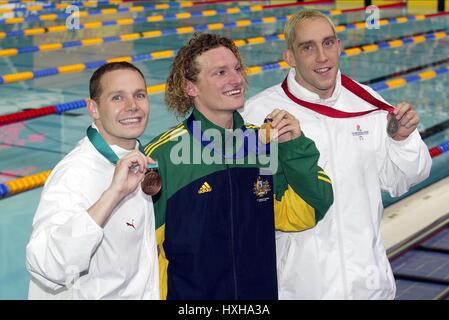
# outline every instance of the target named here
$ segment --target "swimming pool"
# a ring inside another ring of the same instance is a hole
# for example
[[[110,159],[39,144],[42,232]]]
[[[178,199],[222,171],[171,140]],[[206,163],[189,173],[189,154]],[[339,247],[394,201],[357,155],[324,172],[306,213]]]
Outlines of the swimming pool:
[[[284,21],[282,17],[297,11],[299,6],[220,15],[119,26],[111,24],[105,27],[60,33],[47,33],[35,36],[11,36],[0,40],[1,48],[27,48],[48,43],[67,43],[82,39],[98,37],[112,37],[118,34],[141,33],[154,30],[172,30],[176,28],[221,23],[228,25],[216,31],[236,39],[245,39],[264,36],[264,43],[253,42],[240,47],[247,66],[263,65],[264,71],[249,77],[248,97],[283,80],[288,70],[265,66],[281,60],[284,43],[273,36],[282,33]],[[67,112],[0,126],[0,183],[51,169],[85,134],[85,130],[90,121],[86,111],[82,108]],[[29,277],[24,267],[25,247],[30,236],[32,219],[39,200],[41,188],[0,199],[0,299],[26,299]],[[430,37],[419,43],[406,42],[396,47],[381,45],[379,50],[341,58],[341,71],[361,82],[376,80],[374,84],[449,65],[447,61],[424,69],[416,68],[446,59],[449,55],[449,41],[447,36],[436,40]],[[24,53],[0,58],[0,75],[52,68],[56,66],[97,61],[116,57],[141,55],[157,51],[178,49],[192,34],[171,34],[167,31],[159,37],[124,41],[115,41],[89,46],[73,46],[58,50]],[[88,96],[88,84],[92,69],[81,72],[50,75],[31,80],[0,84],[0,115],[82,99]],[[393,104],[403,100],[412,101],[422,120],[419,129],[423,131],[449,119],[449,94],[446,88],[449,83],[449,73],[441,73],[431,79],[413,82],[400,87],[381,90],[383,97]],[[345,48],[385,42],[396,39],[441,31],[449,31],[449,18],[444,15],[398,23],[392,21],[378,29],[351,29],[339,32]],[[230,2],[225,4],[203,5],[180,9],[87,16],[82,22],[97,21],[113,21],[130,17],[136,19],[157,14],[167,16],[182,12],[199,12],[234,8],[238,5]],[[162,131],[177,123],[179,119],[168,113],[163,102],[163,93],[150,95],[151,109],[149,125],[141,141],[145,143]],[[150,85],[164,84],[172,58],[156,60],[142,60],[135,63],[144,73]],[[413,188],[412,192],[449,174],[449,154],[443,154],[435,158],[431,178],[424,183]],[[0,24],[0,31],[5,32],[64,24],[64,20],[44,22],[32,22],[12,25]],[[365,11],[339,14],[332,18],[337,25],[349,24],[365,21]],[[428,137],[425,142],[432,147],[449,140],[449,130],[445,129]],[[381,18],[411,16],[404,7],[381,11]],[[232,27],[233,22],[247,19],[256,22],[244,27]],[[336,7],[332,4],[313,6],[325,10],[331,10]],[[277,22],[258,23],[267,17],[276,17]],[[396,200],[384,195],[384,204],[388,205]]]

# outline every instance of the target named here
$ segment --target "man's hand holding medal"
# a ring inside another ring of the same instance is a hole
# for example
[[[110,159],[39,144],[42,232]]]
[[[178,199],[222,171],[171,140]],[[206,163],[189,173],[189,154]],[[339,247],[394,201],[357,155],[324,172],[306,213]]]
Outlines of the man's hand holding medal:
[[[125,196],[134,191],[138,184],[141,183],[141,187],[144,193],[152,196],[158,193],[161,188],[161,181],[156,169],[157,165],[156,161],[144,155],[136,150],[131,152],[117,162],[111,187],[116,189],[119,194]]]
[[[396,107],[388,116],[387,131],[390,137],[397,141],[405,140],[417,127],[420,121],[419,117],[410,104],[406,102],[400,102]]]
[[[301,130],[299,122],[296,118],[286,111],[285,110],[275,109],[265,118],[264,123],[260,128],[259,133],[259,138],[262,143],[266,144],[272,141],[276,141],[280,143],[295,139],[301,135]]]

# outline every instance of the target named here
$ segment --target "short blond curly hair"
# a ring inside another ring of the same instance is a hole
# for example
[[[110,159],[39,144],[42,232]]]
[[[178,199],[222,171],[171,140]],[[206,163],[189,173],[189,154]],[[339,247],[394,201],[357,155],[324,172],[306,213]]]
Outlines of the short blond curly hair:
[[[233,52],[241,67],[242,74],[246,82],[246,74],[242,59],[239,50],[232,40],[226,37],[214,34],[204,33],[195,33],[185,46],[181,48],[174,59],[170,72],[166,82],[165,97],[166,106],[177,115],[183,117],[187,115],[193,107],[193,98],[186,93],[187,81],[196,83],[198,79],[198,75],[200,71],[196,58],[205,52],[219,47],[223,47],[227,48]]]

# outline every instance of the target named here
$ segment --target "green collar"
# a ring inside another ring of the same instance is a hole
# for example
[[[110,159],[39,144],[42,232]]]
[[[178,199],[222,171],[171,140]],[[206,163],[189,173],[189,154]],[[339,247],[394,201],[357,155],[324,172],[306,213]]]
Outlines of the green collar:
[[[201,123],[201,130],[204,131],[212,128],[220,131],[223,135],[225,134],[225,130],[229,130],[216,125],[209,120],[200,112],[195,108],[194,108],[192,113],[195,120],[196,121],[200,121]],[[233,113],[233,130],[244,127],[244,121],[239,112],[235,111]]]
[[[198,110],[194,109],[194,110],[184,123],[186,127],[195,140],[202,144],[203,147],[213,150],[214,155],[216,151],[221,156],[225,158],[239,158],[248,156],[249,146],[249,140],[251,133],[244,125],[244,121],[238,112],[234,110],[233,117],[233,129],[224,129],[214,124],[210,121],[202,114]],[[214,136],[211,141],[210,138],[204,135],[207,130],[217,130],[220,134],[222,138],[221,141],[221,146],[216,146],[217,140],[216,142]],[[241,138],[234,142],[234,135],[238,129],[240,130]],[[257,154],[257,146],[255,146],[255,151]]]

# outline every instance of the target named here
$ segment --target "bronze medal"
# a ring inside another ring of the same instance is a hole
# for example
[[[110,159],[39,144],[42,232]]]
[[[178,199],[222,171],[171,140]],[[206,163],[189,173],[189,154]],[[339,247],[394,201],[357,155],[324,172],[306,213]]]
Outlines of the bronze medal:
[[[389,117],[387,125],[387,133],[390,137],[394,137],[397,133],[399,129],[399,123],[394,114],[389,114]]]
[[[158,173],[157,169],[148,169],[142,182],[141,183],[141,187],[143,192],[148,195],[153,196],[159,193],[161,189],[162,185],[161,177]]]

